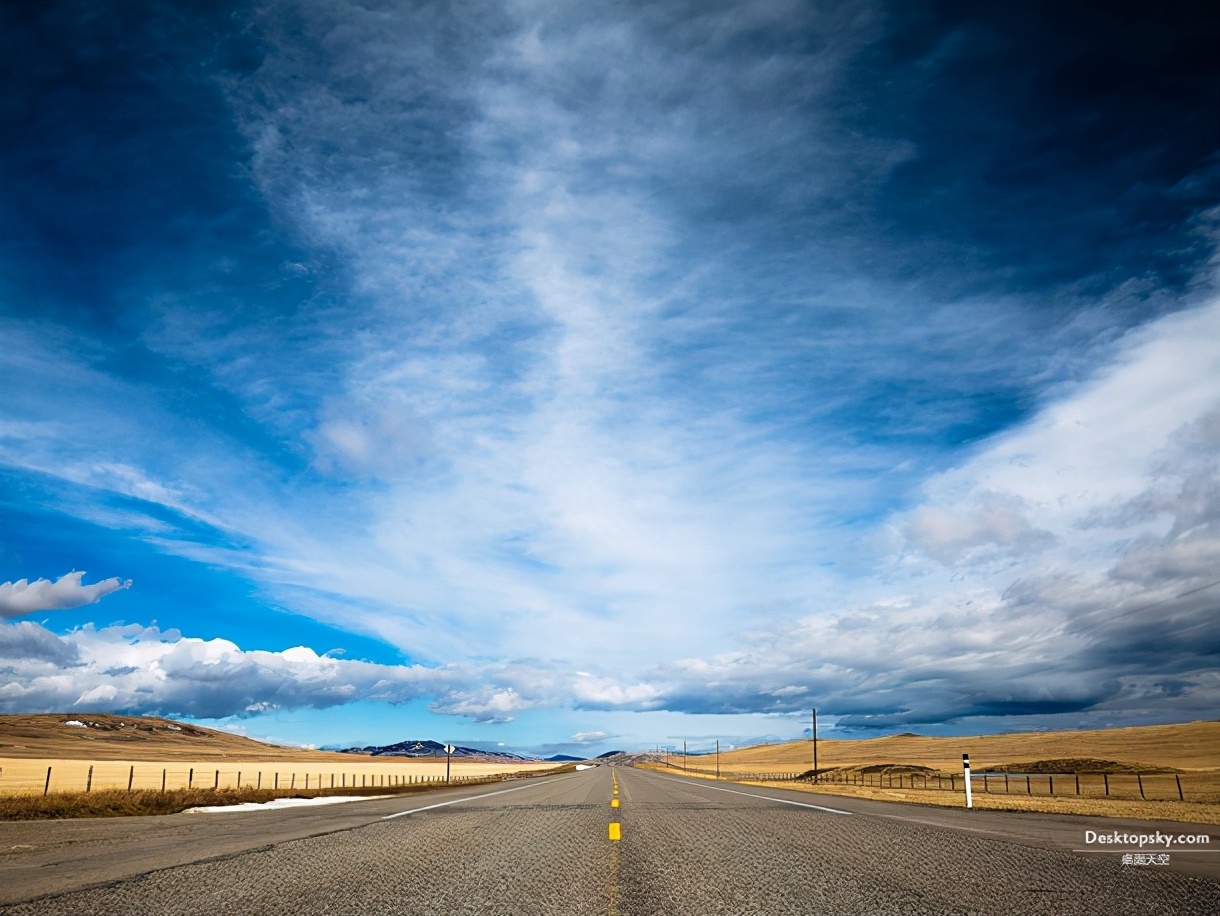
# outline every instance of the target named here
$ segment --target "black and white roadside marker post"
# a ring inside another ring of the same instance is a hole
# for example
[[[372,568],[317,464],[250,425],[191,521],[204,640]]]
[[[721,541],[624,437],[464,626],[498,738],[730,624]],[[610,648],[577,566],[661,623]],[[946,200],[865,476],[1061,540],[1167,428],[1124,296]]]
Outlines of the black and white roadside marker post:
[[[455,749],[453,745],[447,744],[445,748],[447,756],[446,759],[446,784],[450,784],[450,775],[451,757],[452,753]]]
[[[965,794],[965,801],[967,809],[972,809],[972,803],[971,773],[970,766],[969,755],[965,753],[962,755],[963,759]]]
[[[812,725],[813,759],[813,780],[815,784],[819,781],[818,776],[817,739],[817,727],[816,708],[812,709]]]

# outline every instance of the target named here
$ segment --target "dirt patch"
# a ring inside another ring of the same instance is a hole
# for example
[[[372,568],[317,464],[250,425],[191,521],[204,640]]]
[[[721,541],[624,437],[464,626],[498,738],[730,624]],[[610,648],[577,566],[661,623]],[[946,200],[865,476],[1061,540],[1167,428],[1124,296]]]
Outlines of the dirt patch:
[[[1076,773],[1087,774],[1136,774],[1173,773],[1179,771],[1171,767],[1158,767],[1093,758],[1057,758],[1027,762],[1019,762],[987,767],[975,772],[982,773],[1058,774]]]

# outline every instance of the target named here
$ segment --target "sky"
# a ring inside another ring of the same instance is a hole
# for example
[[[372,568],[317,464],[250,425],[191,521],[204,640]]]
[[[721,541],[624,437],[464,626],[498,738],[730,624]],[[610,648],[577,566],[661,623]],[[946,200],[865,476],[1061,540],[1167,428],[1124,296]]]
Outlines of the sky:
[[[787,740],[807,735],[812,707],[825,738],[1086,728],[1211,719],[1220,707],[1220,65],[1220,18],[1210,3],[747,2],[135,2],[47,2],[0,9],[0,712],[162,714],[286,743],[349,747],[422,737],[540,754]]]

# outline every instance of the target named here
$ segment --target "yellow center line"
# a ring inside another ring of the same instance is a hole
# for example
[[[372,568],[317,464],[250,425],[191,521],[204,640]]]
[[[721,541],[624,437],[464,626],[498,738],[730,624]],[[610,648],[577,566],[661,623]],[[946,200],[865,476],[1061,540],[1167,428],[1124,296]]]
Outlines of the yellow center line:
[[[618,886],[620,865],[618,844],[621,840],[621,823],[615,819],[608,824],[608,837],[611,842],[611,853],[610,884],[608,898],[608,916],[619,916],[618,901]],[[619,792],[617,774],[612,771],[613,795],[610,804],[612,812],[620,807]]]
[[[615,842],[621,841],[621,823],[618,821],[611,821],[608,826],[608,839]],[[611,801],[611,808],[616,810],[621,805],[617,797],[619,793],[617,774],[612,772],[613,794],[615,796]]]

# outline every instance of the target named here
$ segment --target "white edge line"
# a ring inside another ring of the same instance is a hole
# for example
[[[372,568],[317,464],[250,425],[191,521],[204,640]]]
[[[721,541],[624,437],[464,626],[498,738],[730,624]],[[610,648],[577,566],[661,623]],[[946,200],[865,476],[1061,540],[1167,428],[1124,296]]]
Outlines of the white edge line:
[[[383,816],[382,820],[392,819],[420,812],[495,796],[534,787],[537,784],[531,784],[468,797],[434,804]]]
[[[705,785],[684,780],[689,785],[693,785],[703,788],[721,791],[748,797],[766,800],[789,805],[802,807],[845,816],[851,816],[853,812],[817,805],[739,791],[717,786]]]

